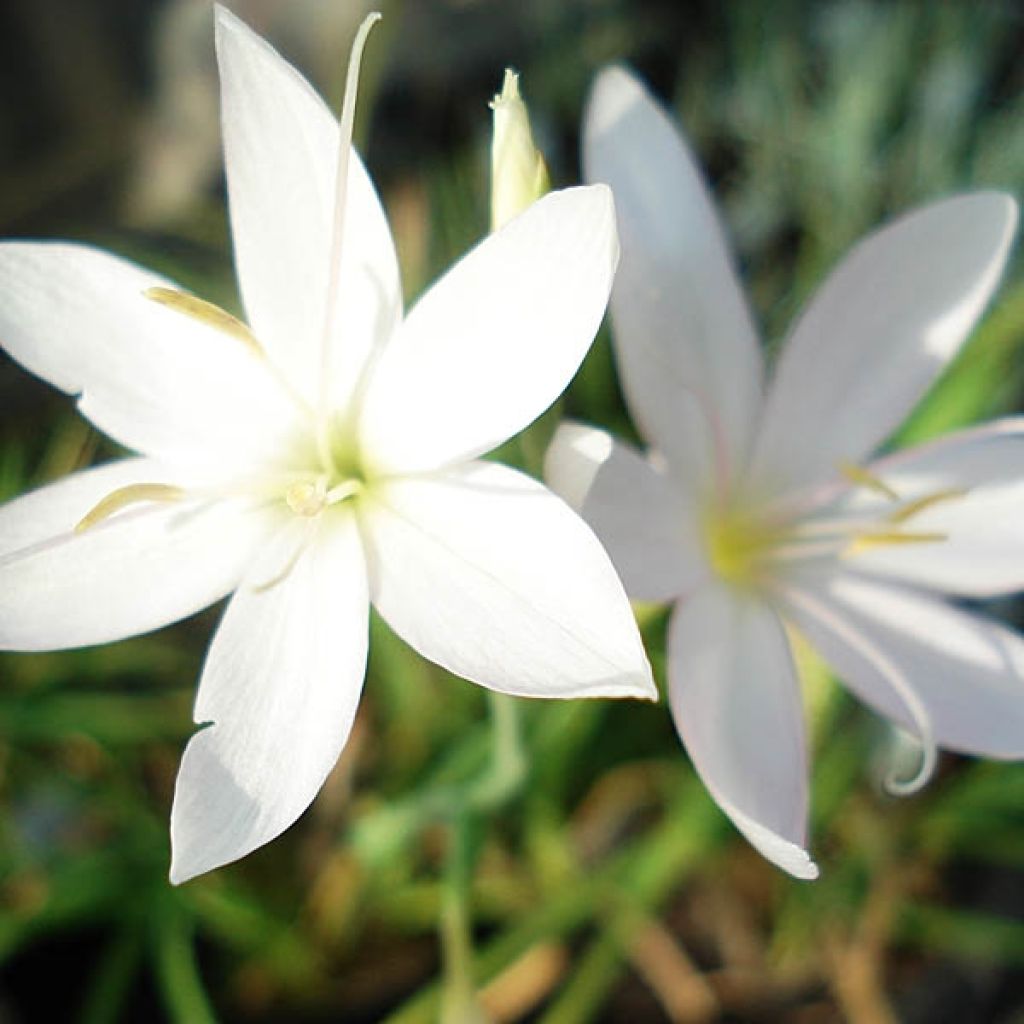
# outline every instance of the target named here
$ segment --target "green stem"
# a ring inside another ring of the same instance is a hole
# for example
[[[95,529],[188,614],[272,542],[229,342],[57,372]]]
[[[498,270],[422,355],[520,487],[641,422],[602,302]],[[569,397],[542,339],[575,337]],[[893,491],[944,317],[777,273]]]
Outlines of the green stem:
[[[142,959],[143,945],[137,928],[129,925],[116,935],[105,948],[97,967],[92,973],[88,995],[80,1019],[83,1024],[112,1024],[124,1018],[125,1003],[131,986],[135,979]]]
[[[441,995],[441,1024],[484,1024],[485,1019],[476,998],[474,979],[469,896],[473,857],[470,823],[465,813],[457,813],[451,824],[440,919],[440,933],[443,961],[444,977]]]
[[[176,1024],[215,1024],[217,1018],[205,990],[196,959],[191,923],[187,921],[182,907],[169,902],[154,921],[153,950],[157,977],[169,1018]]]
[[[491,711],[491,730],[488,738],[481,723],[454,749],[441,768],[416,797],[391,804],[366,816],[355,825],[351,839],[358,854],[368,862],[379,862],[395,856],[427,825],[466,808],[482,812],[493,812],[517,792],[526,778],[526,759],[524,754],[519,704],[515,698],[488,692]]]
[[[713,851],[721,846],[728,835],[724,819],[694,778],[688,781],[668,809],[664,820],[643,838],[635,841],[608,861],[581,875],[577,884],[561,888],[490,943],[476,957],[479,983],[488,982],[538,943],[566,939],[592,919],[601,907],[614,907],[624,899],[647,913],[654,912],[662,900]],[[551,1009],[569,1019],[588,1019],[578,1015],[581,1002],[592,1005],[599,988],[606,992],[608,983],[598,986],[592,982],[596,968],[587,961],[602,960],[613,968],[608,976],[612,984],[618,979],[623,958],[618,940],[613,956],[603,950],[608,946],[603,928],[594,942],[601,952],[587,952],[580,964],[589,982],[576,988],[573,980],[572,1010],[563,1002]],[[386,1024],[430,1024],[437,1019],[439,993],[436,985],[428,985],[387,1018]]]
[[[469,789],[468,802],[475,811],[489,811],[500,807],[518,790],[526,776],[526,761],[523,750],[519,706],[515,698],[488,691],[492,724],[492,753],[490,770]]]

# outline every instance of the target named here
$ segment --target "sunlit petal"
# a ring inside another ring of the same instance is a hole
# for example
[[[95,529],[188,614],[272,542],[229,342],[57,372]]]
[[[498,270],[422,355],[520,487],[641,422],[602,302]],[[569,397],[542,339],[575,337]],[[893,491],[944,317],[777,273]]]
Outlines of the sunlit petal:
[[[339,131],[337,121],[303,77],[269,45],[223,7],[218,7],[216,23],[221,85],[225,157],[236,264],[244,302],[253,330],[298,390],[312,400],[318,396],[335,197]],[[349,166],[342,262],[332,343],[333,402],[346,402],[373,349],[386,341],[401,316],[401,292],[394,246],[377,194],[357,154],[352,153]]]
[[[187,616],[221,599],[235,587],[265,531],[265,519],[244,502],[191,500],[146,503],[125,510],[79,533],[74,527],[107,493],[130,484],[168,481],[160,465],[135,458],[78,473],[0,506],[0,649],[29,651],[78,647],[102,643],[153,630]]]
[[[491,463],[475,462],[432,477],[400,479],[375,487],[364,516],[373,601],[389,625],[417,651],[454,673],[498,691],[525,696],[560,697],[595,696],[656,697],[648,665],[626,596],[607,556],[594,535],[569,507],[544,487],[516,471]]]
[[[257,353],[237,338],[145,297],[148,288],[173,287],[168,280],[95,248],[69,243],[10,242],[0,245],[0,344],[22,365],[64,392],[81,395],[79,409],[104,432],[133,450],[183,465],[237,471],[278,458],[296,429],[299,414]]]
[[[365,565],[354,517],[346,509],[320,525],[319,534],[290,565],[286,576],[268,587],[266,577],[273,577],[279,562],[289,563],[294,536],[281,536],[252,567],[245,582],[232,599],[213,642],[203,671],[195,712],[197,723],[213,723],[191,739],[182,759],[172,813],[172,882],[178,883],[243,856],[279,835],[310,805],[347,742],[361,691],[368,643],[368,601]]]
[[[566,189],[544,197],[457,262],[411,310],[398,337],[385,351],[370,382],[361,426],[368,458],[380,468],[402,472],[434,468],[485,453],[529,424],[563,392],[589,348],[605,311],[617,258],[617,249],[611,193],[604,187]]]

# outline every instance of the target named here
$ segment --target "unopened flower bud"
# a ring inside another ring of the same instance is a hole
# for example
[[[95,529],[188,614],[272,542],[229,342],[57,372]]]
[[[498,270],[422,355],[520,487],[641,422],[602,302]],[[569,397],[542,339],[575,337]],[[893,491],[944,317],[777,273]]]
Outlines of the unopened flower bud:
[[[527,108],[519,93],[518,74],[510,69],[506,69],[501,93],[497,94],[491,102],[494,117],[491,159],[491,230],[497,230],[547,192],[550,187],[548,172],[544,159],[534,145]]]

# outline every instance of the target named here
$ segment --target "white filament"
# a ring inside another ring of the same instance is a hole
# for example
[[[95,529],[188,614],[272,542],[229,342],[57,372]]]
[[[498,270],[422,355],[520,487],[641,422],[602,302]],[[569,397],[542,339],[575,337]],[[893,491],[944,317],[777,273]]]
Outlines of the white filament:
[[[335,326],[346,214],[349,168],[359,74],[364,47],[370,30],[381,18],[380,12],[370,12],[360,25],[351,48],[342,109],[339,125],[339,140],[335,188],[335,201],[322,347],[320,390],[320,409],[322,419],[326,419],[327,403],[329,395],[331,340]]]
[[[867,661],[896,695],[912,719],[921,748],[921,763],[916,773],[908,779],[898,779],[892,771],[885,781],[886,789],[895,795],[910,795],[920,790],[934,774],[937,762],[937,747],[930,715],[920,698],[899,669],[866,637],[807,594],[788,588],[779,588],[787,602],[798,608],[846,643]]]

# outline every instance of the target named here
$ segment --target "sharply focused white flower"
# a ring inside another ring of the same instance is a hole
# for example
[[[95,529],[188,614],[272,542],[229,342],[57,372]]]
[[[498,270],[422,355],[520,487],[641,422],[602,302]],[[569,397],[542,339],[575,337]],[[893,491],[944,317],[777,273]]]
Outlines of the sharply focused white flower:
[[[589,180],[611,183],[615,193],[623,258],[611,300],[617,359],[626,400],[651,450],[646,458],[597,430],[567,424],[556,437],[548,456],[548,482],[580,509],[605,543],[632,597],[656,601],[677,601],[668,633],[668,693],[677,728],[702,778],[721,807],[762,854],[797,877],[814,878],[818,870],[805,851],[807,791],[804,725],[787,626],[803,632],[859,697],[918,736],[925,754],[918,782],[930,772],[936,742],[951,749],[1006,758],[1024,755],[1024,642],[1016,632],[946,601],[943,594],[990,597],[1024,588],[1024,420],[1004,420],[864,465],[954,355],[997,285],[1014,229],[1017,209],[1011,198],[991,191],[959,196],[914,211],[865,239],[841,262],[798,321],[765,390],[761,351],[713,206],[691,154],[666,115],[627,72],[613,67],[599,75],[587,112],[584,159]]]
[[[146,271],[94,249],[70,244],[9,243],[0,247],[0,335],[7,351],[32,372],[79,399],[79,409],[97,427],[141,456],[76,474],[0,507],[0,648],[35,651],[100,643],[152,630],[233,593],[203,669],[194,717],[209,726],[191,739],[182,761],[172,815],[172,881],[182,880],[243,856],[289,826],[312,800],[348,739],[365,669],[369,602],[416,651],[457,674],[504,693],[531,696],[654,696],[656,692],[627,600],[604,550],[581,519],[540,483],[480,457],[530,422],[562,392],[587,350],[603,314],[618,253],[610,192],[604,185],[552,193],[469,253],[404,316],[393,242],[373,187],[349,141],[361,31],[354,52],[341,127],[298,73],[232,15],[218,7],[216,18],[229,198],[239,282],[251,329]]]

